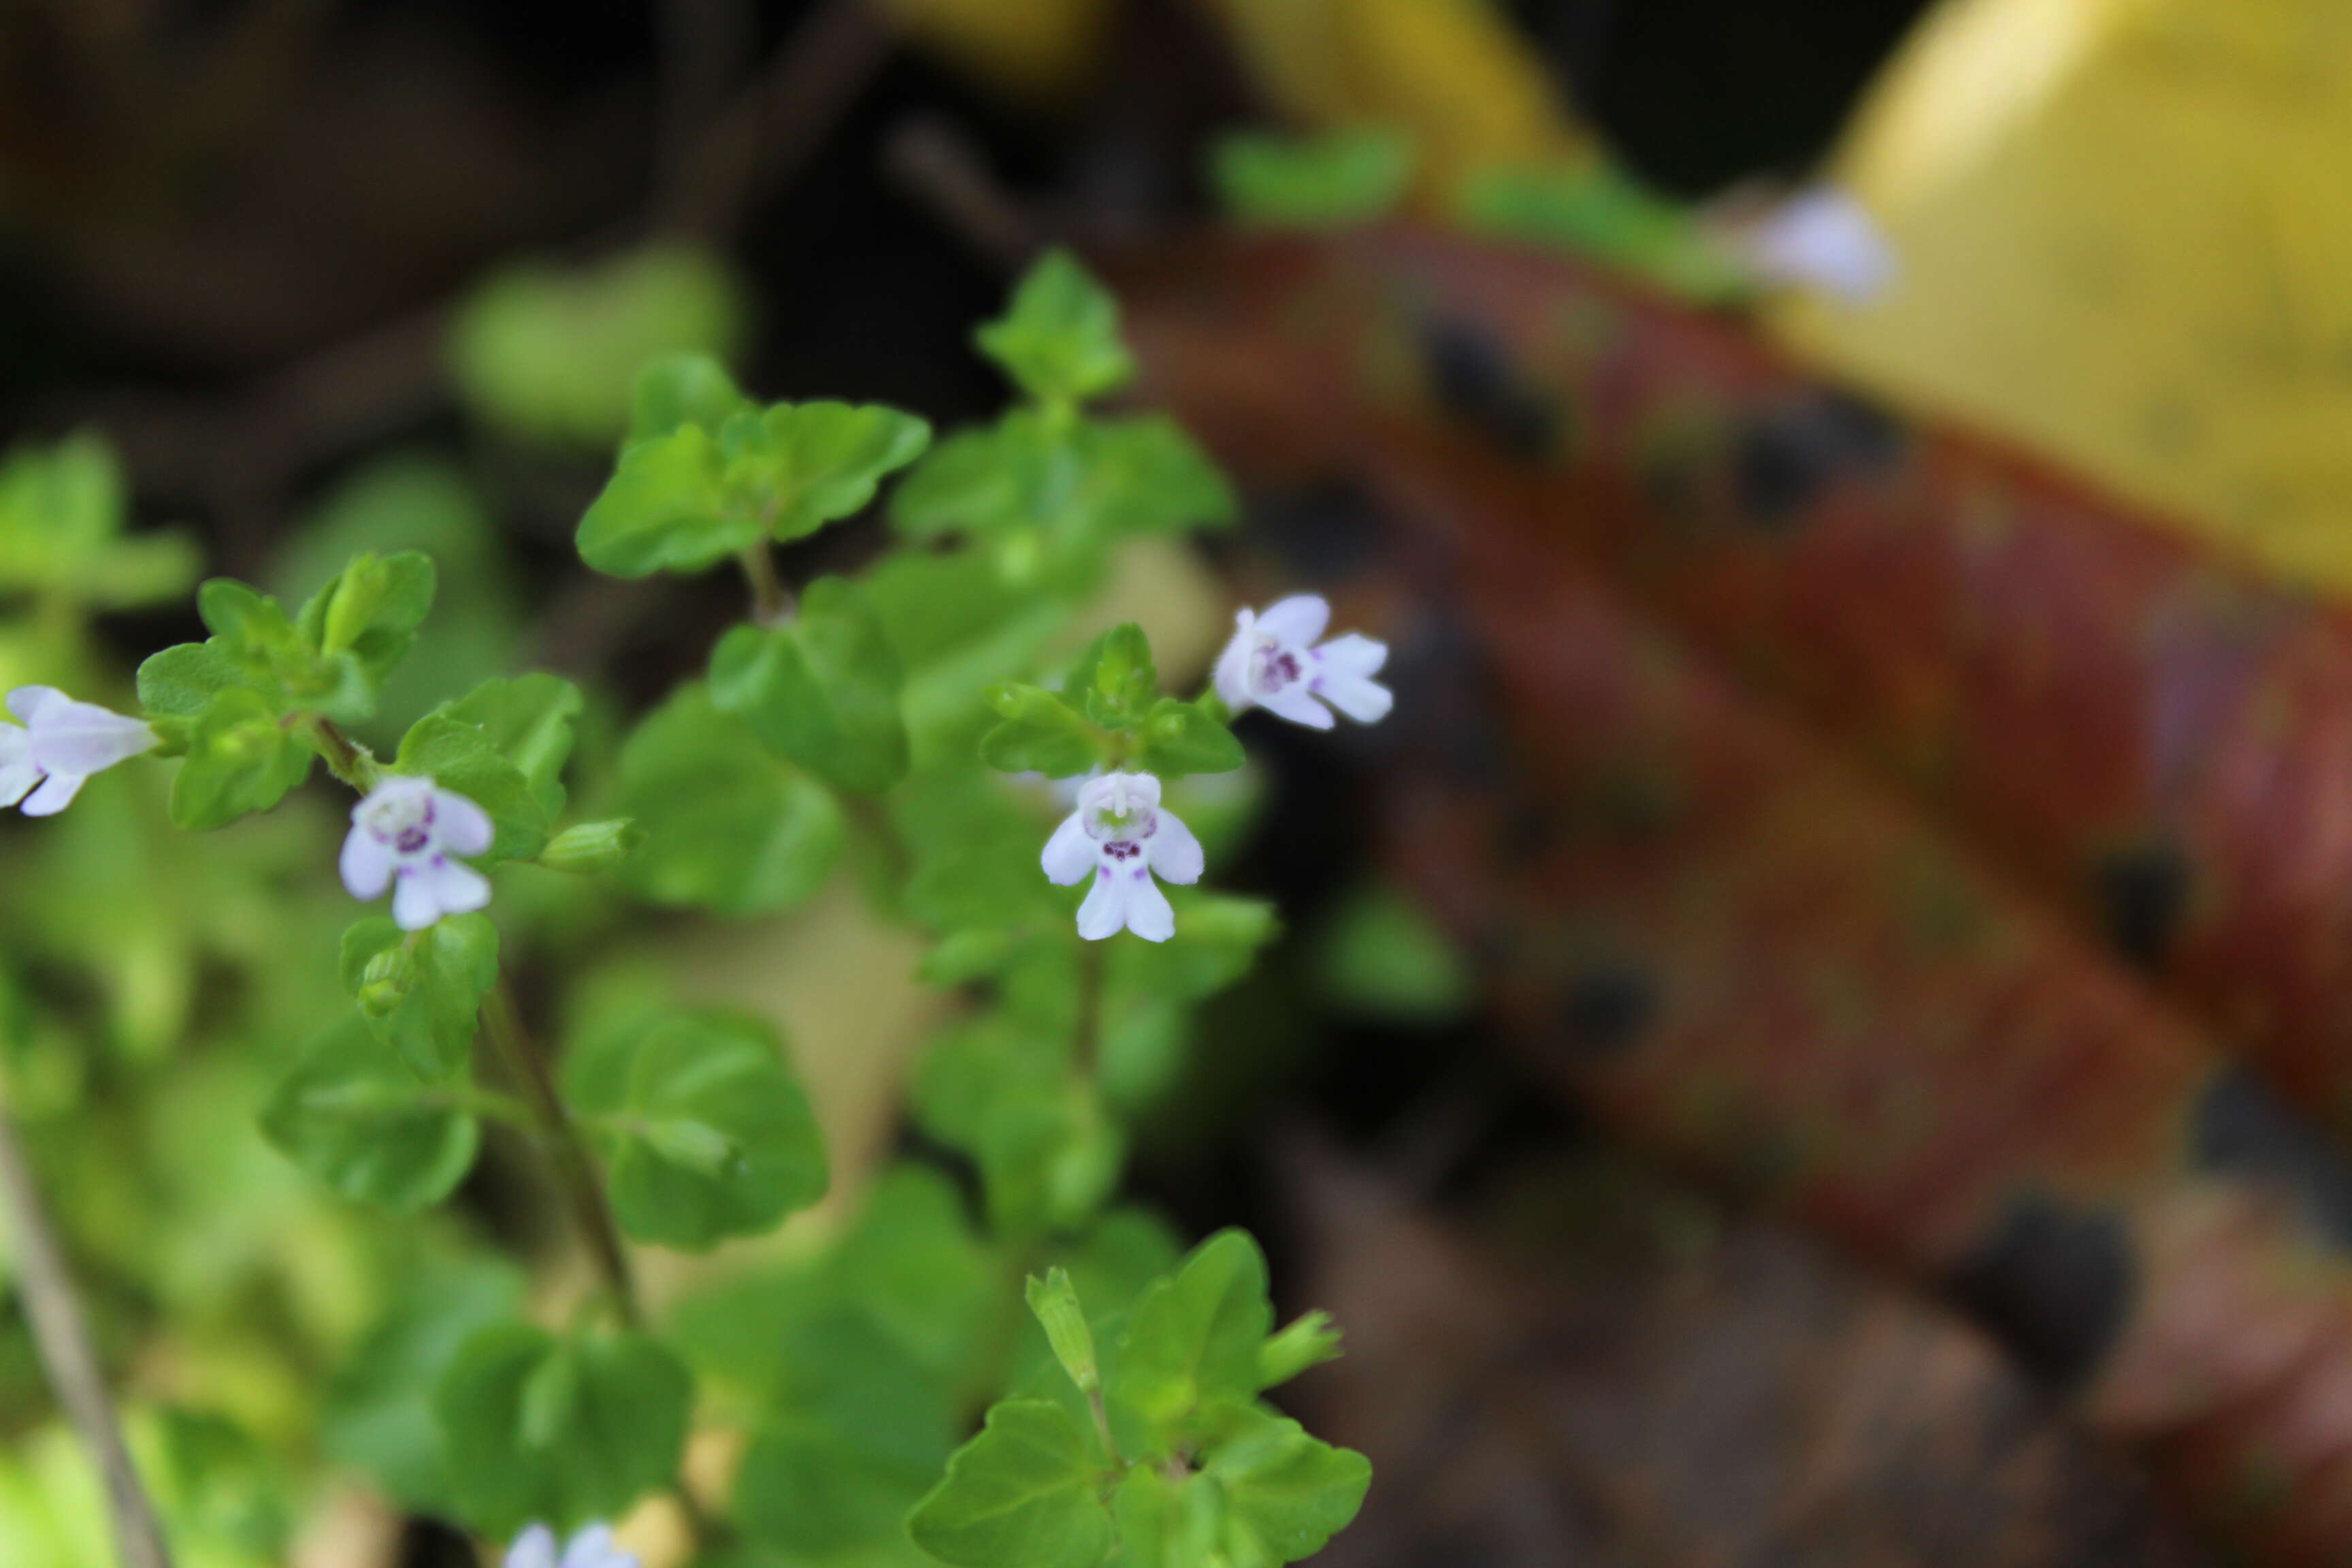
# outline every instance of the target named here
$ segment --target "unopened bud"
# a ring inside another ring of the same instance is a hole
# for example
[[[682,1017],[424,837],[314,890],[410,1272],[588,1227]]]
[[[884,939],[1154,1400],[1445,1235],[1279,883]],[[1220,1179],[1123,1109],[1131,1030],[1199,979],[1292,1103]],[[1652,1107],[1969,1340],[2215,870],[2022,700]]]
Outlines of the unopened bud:
[[[541,864],[555,870],[579,874],[591,874],[612,869],[628,858],[643,841],[645,832],[630,818],[614,818],[578,824],[555,835],[539,857]]]
[[[404,942],[387,948],[370,958],[363,971],[356,999],[362,1011],[371,1018],[381,1019],[394,1012],[415,984],[416,963]]]
[[[1044,1328],[1054,1354],[1081,1392],[1092,1395],[1099,1386],[1099,1374],[1092,1334],[1066,1270],[1057,1267],[1050,1269],[1044,1280],[1031,1276],[1026,1284],[1026,1301]]]

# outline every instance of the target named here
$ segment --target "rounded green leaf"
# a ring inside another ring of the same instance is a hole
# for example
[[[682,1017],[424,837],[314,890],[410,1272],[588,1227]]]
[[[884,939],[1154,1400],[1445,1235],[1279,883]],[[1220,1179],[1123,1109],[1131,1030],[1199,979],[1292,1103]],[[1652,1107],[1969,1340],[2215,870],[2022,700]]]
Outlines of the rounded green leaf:
[[[436,1386],[433,1402],[458,1511],[470,1524],[502,1538],[530,1521],[546,1521],[566,1530],[593,1520],[619,1518],[635,1500],[670,1482],[682,1453],[692,1394],[691,1377],[673,1355],[652,1338],[635,1332],[564,1340],[530,1325],[509,1323],[481,1330],[466,1342]]]
[[[705,683],[684,684],[632,734],[622,751],[619,808],[634,818],[646,835],[636,854],[618,873],[627,887],[654,902],[704,906],[725,913],[751,914],[789,908],[814,895],[839,857],[846,836],[839,806],[822,786],[770,753],[742,720],[717,710]]]
[[[920,1549],[954,1568],[1097,1568],[1111,1549],[1113,1521],[1101,1495],[1106,1465],[1092,1434],[1061,1404],[1040,1400],[1009,1400],[989,1410],[984,1430],[950,1458],[947,1477],[918,1505],[908,1520],[908,1531]]]
[[[389,918],[373,917],[358,921],[343,934],[340,970],[345,988],[359,1001],[362,1016],[376,1042],[392,1049],[419,1079],[441,1082],[457,1074],[468,1060],[481,1002],[498,977],[498,930],[485,916],[476,913],[446,917],[424,931],[404,934]],[[378,963],[388,954],[405,961],[391,967]]]
[[[1106,1392],[1120,1419],[1119,1441],[1139,1454],[1160,1454],[1185,1436],[1195,1414],[1214,1402],[1252,1399],[1261,1388],[1260,1352],[1273,1323],[1265,1258],[1252,1237],[1240,1230],[1225,1230],[1196,1247],[1175,1274],[1156,1282],[1136,1301]]]
[[[688,424],[662,436],[632,444],[622,452],[614,474],[583,516],[574,537],[579,552],[589,566],[612,575],[635,579],[659,571],[698,572],[755,542],[762,536],[759,516],[731,503],[722,482],[719,449],[711,433]]]
[[[403,738],[394,765],[395,772],[425,777],[475,802],[492,817],[496,832],[491,845],[480,860],[530,859],[545,847],[552,824],[547,803],[551,790],[560,800],[560,787],[551,779],[535,780],[500,748],[516,738],[458,717],[456,710],[443,710],[421,718]],[[568,690],[568,683],[533,677],[542,679]],[[562,731],[562,744],[568,748],[568,730]],[[560,721],[568,726],[568,712]]]
[[[650,361],[638,371],[634,384],[629,439],[632,443],[667,435],[684,426],[694,425],[714,434],[730,417],[750,405],[719,361],[707,354],[678,354]]]
[[[583,1061],[583,1070],[566,1075],[573,1107],[590,1117],[609,1153],[610,1194],[615,1215],[625,1231],[638,1240],[698,1251],[731,1237],[762,1234],[824,1195],[829,1179],[821,1134],[807,1100],[772,1031],[758,1020],[737,1015],[704,1012],[663,1017],[635,1037],[625,1069],[612,1060]]]
[[[908,738],[899,705],[904,672],[876,614],[853,584],[830,576],[809,584],[794,620],[778,628],[737,626],[721,639],[711,658],[710,693],[717,707],[740,716],[767,746],[840,789],[878,795],[904,778],[909,765]]]
[[[1363,1455],[1313,1438],[1296,1422],[1254,1407],[1240,1413],[1234,1427],[1220,1439],[1204,1469],[1204,1478],[1223,1491],[1228,1557],[1234,1562],[1293,1563],[1314,1555],[1357,1514],[1370,1482],[1371,1467]]]
[[[997,363],[1027,395],[1044,403],[1076,403],[1115,389],[1132,378],[1136,364],[1119,338],[1117,304],[1106,289],[1066,250],[1055,249],[1040,259],[1018,283],[1007,315],[980,328],[974,337],[981,351]]]
[[[930,426],[922,418],[883,405],[819,401],[771,405],[761,417],[757,450],[730,460],[730,480],[747,485],[756,494],[776,540],[788,541],[807,535],[827,523],[854,515],[871,503],[882,478],[913,461],[929,445]]]
[[[280,710],[260,693],[239,685],[217,691],[186,731],[184,760],[173,782],[170,807],[174,824],[194,831],[219,827],[247,814],[271,808],[307,776],[315,755],[307,742],[282,724]]]
[[[446,1092],[422,1085],[403,1060],[383,1048],[356,1017],[316,1041],[272,1096],[260,1116],[263,1131],[278,1149],[344,1198],[402,1213],[418,1211],[446,1197],[471,1168],[479,1142],[476,1120],[455,1108]]]

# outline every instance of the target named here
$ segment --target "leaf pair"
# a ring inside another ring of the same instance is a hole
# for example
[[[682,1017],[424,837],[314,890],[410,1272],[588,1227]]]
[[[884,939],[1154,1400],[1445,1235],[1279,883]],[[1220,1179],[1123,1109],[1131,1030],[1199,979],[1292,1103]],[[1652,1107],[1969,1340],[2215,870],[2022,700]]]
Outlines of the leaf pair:
[[[641,577],[657,571],[697,572],[769,539],[793,541],[865,509],[885,476],[912,461],[929,444],[929,426],[919,418],[877,405],[855,405],[837,402],[779,403],[760,409],[742,396],[715,361],[690,356],[653,362],[638,374],[633,426],[613,478],[583,518],[575,540],[582,557],[594,569],[622,577]]]
[[[1082,655],[1059,692],[1020,683],[1002,683],[990,689],[989,699],[1001,721],[981,739],[981,759],[1002,772],[1039,772],[1050,777],[1074,776],[1106,767],[1149,773],[1166,780],[1194,773],[1228,772],[1242,766],[1245,754],[1224,723],[1198,704],[1158,694],[1158,675],[1144,632],[1131,622],[1103,634]]]

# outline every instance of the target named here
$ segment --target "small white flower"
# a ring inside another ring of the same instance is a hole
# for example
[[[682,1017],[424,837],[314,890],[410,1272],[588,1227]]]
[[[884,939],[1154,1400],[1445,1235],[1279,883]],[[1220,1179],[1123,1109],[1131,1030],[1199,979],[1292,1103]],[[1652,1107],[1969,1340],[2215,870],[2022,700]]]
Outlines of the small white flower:
[[[1078,933],[1087,941],[1104,940],[1124,928],[1150,942],[1166,942],[1174,932],[1173,910],[1151,873],[1181,885],[1195,882],[1204,870],[1203,851],[1193,833],[1172,814],[1160,808],[1161,785],[1151,774],[1116,773],[1087,780],[1079,791],[1077,807],[1057,828],[1043,850],[1042,866],[1050,881],[1072,886],[1092,872],[1096,882],[1077,912]]]
[[[1849,305],[1865,304],[1888,291],[1899,272],[1896,255],[1868,212],[1849,195],[1832,186],[1823,185],[1802,191],[1781,203],[1746,233],[1739,242],[1750,266],[1767,282],[1815,290]]]
[[[1328,624],[1330,606],[1320,595],[1302,595],[1283,598],[1260,614],[1244,609],[1237,614],[1237,629],[1219,659],[1214,675],[1215,690],[1235,715],[1254,704],[1297,723],[1325,731],[1334,727],[1333,707],[1361,723],[1377,722],[1391,710],[1393,693],[1371,679],[1384,665],[1388,651],[1385,643],[1353,633],[1315,646]]]
[[[157,738],[146,723],[71,698],[55,688],[27,685],[9,692],[5,706],[24,726],[0,725],[0,806],[18,805],[26,816],[45,816],[62,811],[75,797],[87,777],[155,746]]]
[[[579,1531],[560,1552],[554,1532],[541,1523],[528,1527],[509,1548],[503,1568],[639,1568],[639,1558],[617,1547],[610,1527],[599,1523]]]
[[[357,900],[373,900],[397,879],[392,914],[402,930],[414,931],[429,927],[445,916],[478,910],[490,900],[489,881],[457,858],[486,852],[495,835],[490,817],[478,804],[422,776],[397,775],[386,778],[352,810],[352,826],[342,848],[339,868],[346,888]]]

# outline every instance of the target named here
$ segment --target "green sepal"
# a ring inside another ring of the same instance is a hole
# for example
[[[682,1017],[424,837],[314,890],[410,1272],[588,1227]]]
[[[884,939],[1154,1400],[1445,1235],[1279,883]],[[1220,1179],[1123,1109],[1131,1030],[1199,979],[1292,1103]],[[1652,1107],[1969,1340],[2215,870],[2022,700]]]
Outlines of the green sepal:
[[[614,869],[627,860],[644,842],[645,833],[631,817],[619,817],[576,824],[555,834],[538,858],[538,863],[548,868],[574,875],[593,875]]]
[[[404,933],[387,917],[368,917],[348,929],[342,939],[340,968],[344,987],[354,998],[372,1035],[382,1045],[390,1047],[419,1079],[438,1083],[459,1074],[468,1059],[482,1002],[498,976],[499,942],[496,927],[483,915],[473,913],[446,917],[423,931]]]
[[[902,780],[909,768],[909,742],[900,704],[905,674],[878,617],[854,583],[830,576],[810,584],[791,623],[774,627],[736,626],[722,637],[710,660],[709,690],[715,706],[740,716],[768,748],[844,791],[878,795]]]
[[[1100,1374],[1094,1342],[1086,1316],[1066,1270],[1055,1266],[1043,1278],[1028,1277],[1024,1297],[1045,1334],[1055,1358],[1081,1393],[1093,1394],[1100,1385]]]
[[[577,1053],[566,1063],[565,1093],[608,1156],[611,1202],[622,1228],[635,1239],[688,1250],[704,1250],[729,1237],[763,1234],[823,1196],[828,1185],[827,1163],[819,1126],[779,1040],[763,1022],[738,1014],[698,1012],[664,1016],[646,1027],[621,1031]]]
[[[1035,262],[1017,285],[1005,315],[977,329],[974,342],[1031,397],[1046,404],[1076,404],[1120,387],[1134,376],[1135,362],[1119,338],[1118,305],[1109,293],[1069,251],[1055,248]]]
[[[908,1517],[908,1534],[924,1552],[954,1568],[1098,1568],[1112,1547],[1115,1526],[1102,1498],[1107,1463],[1092,1433],[1063,1405],[1043,1400],[1017,1399],[1000,1402],[989,1410],[984,1429],[950,1458],[947,1475]]]
[[[470,1170],[479,1144],[477,1120],[449,1103],[445,1091],[426,1087],[355,1017],[315,1041],[271,1096],[260,1114],[261,1129],[273,1145],[344,1199],[404,1214],[416,1212],[445,1198]]]
[[[459,1515],[481,1531],[504,1538],[528,1522],[543,1521],[567,1531],[593,1520],[618,1518],[637,1499],[667,1484],[675,1475],[684,1444],[693,1384],[686,1369],[660,1343],[639,1332],[562,1339],[535,1326],[508,1322],[478,1331],[462,1347],[436,1386],[434,1403]]]
[[[1328,1312],[1318,1309],[1306,1313],[1262,1342],[1257,1361],[1260,1387],[1272,1387],[1286,1382],[1315,1366],[1338,1359],[1342,1353],[1342,1337]]]

